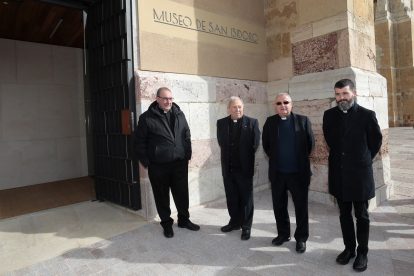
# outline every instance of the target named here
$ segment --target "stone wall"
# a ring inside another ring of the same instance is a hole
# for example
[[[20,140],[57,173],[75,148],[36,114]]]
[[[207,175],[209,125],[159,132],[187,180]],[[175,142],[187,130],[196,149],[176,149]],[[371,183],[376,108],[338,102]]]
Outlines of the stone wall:
[[[265,9],[268,49],[268,80],[272,81],[290,78],[296,75],[332,70],[352,66],[375,72],[375,34],[372,22],[373,18],[372,1],[347,1],[351,4],[341,0],[328,1],[324,0],[312,1],[286,0],[282,1],[266,0]]]
[[[376,72],[376,55],[373,2],[369,0],[264,0],[264,12],[267,42],[267,82],[261,82],[264,78],[249,78],[242,74],[234,77],[231,72],[221,73],[220,69],[212,73],[188,72],[171,70],[162,65],[152,64],[150,68],[136,68],[136,94],[138,115],[145,111],[154,99],[157,88],[164,86],[170,87],[176,102],[184,112],[189,123],[192,135],[193,157],[189,166],[190,205],[194,206],[224,197],[224,192],[216,134],[216,120],[228,115],[226,108],[228,98],[233,95],[240,95],[245,103],[245,115],[258,118],[261,130],[267,117],[275,113],[274,100],[277,93],[285,92],[290,94],[293,100],[293,112],[307,115],[311,121],[316,140],[316,146],[311,157],[313,176],[311,180],[309,199],[328,204],[335,205],[335,199],[328,194],[328,170],[327,159],[329,151],[323,136],[322,121],[324,111],[334,106],[334,83],[343,78],[350,78],[356,82],[357,90],[357,100],[359,104],[375,111],[384,137],[383,145],[380,152],[374,160],[374,174],[376,185],[376,197],[369,202],[371,209],[387,199],[393,191],[389,171],[388,142],[387,86],[386,79]],[[150,183],[145,169],[140,167],[142,197],[144,209],[138,212],[145,217],[152,217],[156,215]],[[254,185],[257,190],[269,188],[267,173],[268,169],[268,162],[260,145],[256,158]],[[211,10],[222,15],[239,17],[251,1],[245,0],[233,13],[231,4],[222,6],[221,10]],[[184,44],[176,43],[169,37],[163,37],[168,40],[166,46],[179,49],[170,58],[187,60]],[[140,53],[139,57],[141,64],[145,54],[141,47],[146,43],[137,29],[135,51]],[[177,2],[207,10],[209,6],[208,2],[176,0]],[[212,59],[204,63],[205,56],[198,60],[201,69],[205,65],[219,66]],[[260,25],[260,20],[249,17],[247,20]],[[237,67],[225,70],[237,72],[241,69]],[[255,10],[257,17],[262,13]],[[239,79],[255,79],[253,81]],[[203,51],[197,53],[203,55]]]
[[[260,81],[267,81],[264,17],[263,1],[251,0],[211,0],[207,1],[201,0],[160,0],[156,1],[146,0],[137,0],[139,16],[134,17],[136,22],[133,27],[134,39],[139,44],[134,46],[135,63],[136,69],[147,71],[157,71],[196,75],[203,75]],[[146,5],[154,5],[160,3],[166,12],[171,12],[170,7],[175,7],[178,14],[182,13],[184,17],[192,15],[197,18],[203,14],[202,19],[205,15],[207,27],[211,21],[212,27],[217,23],[221,26],[228,28],[228,37],[213,35],[208,30],[204,32],[196,31],[192,28],[177,28],[162,24],[153,29],[149,28],[145,29],[146,24],[154,20],[145,21],[145,15],[152,14],[153,9],[145,10]],[[234,39],[230,35],[230,28],[242,28],[247,25],[252,26],[260,31],[258,34],[262,42],[258,43],[251,43]],[[244,44],[256,45],[260,50],[249,50],[237,47]],[[170,28],[162,35],[155,30]],[[179,37],[178,32],[186,31],[185,35]],[[225,45],[219,44],[225,40]]]
[[[376,197],[369,202],[371,209],[387,199],[393,191],[389,172],[388,141],[387,87],[386,79],[376,72],[376,57],[373,2],[368,0],[360,1],[343,1],[339,0],[329,1],[322,0],[314,1],[292,0],[279,1],[269,0],[265,2],[265,10],[268,41],[268,93],[269,113],[274,113],[274,98],[279,93],[289,93],[293,101],[293,112],[306,115],[310,118],[315,136],[316,146],[311,157],[311,163],[313,174],[311,181],[309,198],[316,201],[327,204],[335,204],[335,200],[328,192],[328,170],[327,159],[329,151],[323,136],[322,127],[322,120],[324,111],[335,106],[334,89],[335,82],[343,78],[355,80],[357,93],[357,100],[360,105],[375,111],[382,131],[384,135],[383,147],[378,155],[374,160],[374,176],[376,184]]]
[[[378,0],[375,9],[375,26],[376,38],[377,68],[378,72],[386,78],[388,83],[388,104],[389,126],[414,126],[414,27],[414,14],[413,10],[414,0]]]
[[[311,181],[309,199],[326,204],[335,204],[335,200],[328,192],[328,162],[329,149],[323,137],[322,124],[323,115],[324,111],[336,105],[334,97],[333,87],[336,81],[342,78],[348,78],[352,80],[356,83],[357,96],[357,101],[361,106],[375,111],[383,136],[383,144],[379,153],[374,160],[374,177],[376,185],[376,197],[371,201],[370,206],[372,208],[387,200],[392,190],[388,149],[388,117],[386,111],[387,103],[386,80],[377,73],[364,71],[353,67],[349,67],[318,73],[314,73],[297,76],[287,80],[271,82],[268,85],[269,110],[274,110],[274,103],[275,96],[279,93],[289,93],[294,103],[292,111],[301,114],[307,115],[310,119],[315,137],[315,148],[311,156],[311,165],[313,174]]]
[[[227,104],[230,97],[236,95],[241,97],[244,102],[244,114],[258,119],[260,131],[268,115],[266,83],[253,81],[190,75],[144,71],[137,70],[135,74],[137,109],[138,116],[147,110],[149,106],[156,98],[156,92],[159,87],[165,86],[170,88],[174,98],[174,102],[178,104],[185,115],[190,127],[193,153],[189,166],[189,180],[190,206],[195,206],[225,197],[220,160],[220,148],[217,142],[216,120],[229,116],[227,109]],[[143,208],[137,213],[145,217],[152,217],[156,215],[151,186],[148,177],[147,170],[140,165],[141,196]],[[256,157],[254,185],[256,191],[269,188],[268,177],[268,162],[265,157],[262,146],[260,144]],[[171,197],[172,210],[176,209]]]

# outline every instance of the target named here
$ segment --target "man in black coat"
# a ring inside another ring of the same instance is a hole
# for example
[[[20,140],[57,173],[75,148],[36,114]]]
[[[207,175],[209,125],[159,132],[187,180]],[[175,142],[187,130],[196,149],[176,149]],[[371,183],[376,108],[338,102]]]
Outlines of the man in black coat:
[[[375,196],[375,186],[373,176],[372,160],[380,149],[382,142],[382,135],[374,112],[360,106],[355,102],[356,92],[354,83],[348,79],[344,79],[337,82],[334,87],[337,106],[325,111],[323,119],[323,130],[325,139],[330,149],[329,158],[329,191],[337,200],[340,211],[340,220],[345,249],[335,260],[340,264],[346,265],[351,258],[355,257],[356,246],[354,224],[352,213],[352,206],[354,207],[357,224],[356,238],[358,242],[357,256],[352,267],[359,272],[367,269],[367,261],[369,230],[368,200]]]
[[[173,237],[174,233],[172,227],[174,221],[171,217],[170,200],[169,192],[171,191],[178,213],[178,227],[196,231],[201,228],[197,225],[192,223],[189,219],[188,164],[192,153],[190,131],[184,113],[180,110],[179,106],[172,102],[172,93],[167,87],[158,88],[156,101],[152,103],[147,111],[140,115],[138,125],[135,132],[136,138],[136,149],[139,160],[144,167],[148,167],[148,172],[158,213],[160,217],[165,237],[169,238]]]
[[[229,223],[221,228],[221,231],[228,232],[242,228],[241,240],[248,240],[250,236],[253,217],[253,180],[255,160],[255,153],[260,142],[260,133],[257,119],[251,118],[243,115],[243,103],[240,97],[231,97],[227,108],[231,115],[217,121],[217,137],[219,145],[221,148],[221,163],[228,210],[230,217]]]
[[[291,112],[292,106],[292,101],[289,95],[285,93],[277,94],[275,105],[277,114],[267,118],[263,129],[262,142],[264,150],[269,158],[269,179],[271,183],[272,193],[273,208],[277,226],[278,236],[271,242],[275,245],[281,245],[285,242],[290,240],[290,221],[287,207],[288,203],[288,190],[290,191],[295,208],[296,222],[297,227],[294,236],[296,240],[296,252],[301,253],[306,252],[306,242],[309,236],[308,199],[308,188],[311,176],[310,161],[309,157],[315,145],[314,135],[313,134],[310,121],[308,117]]]

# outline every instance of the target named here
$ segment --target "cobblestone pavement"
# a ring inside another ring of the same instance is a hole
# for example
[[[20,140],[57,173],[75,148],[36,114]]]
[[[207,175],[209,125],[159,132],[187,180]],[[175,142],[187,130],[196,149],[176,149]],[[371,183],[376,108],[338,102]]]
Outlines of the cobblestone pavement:
[[[394,207],[399,214],[401,214],[410,225],[414,225],[414,129],[411,127],[403,127],[399,128],[389,128],[389,149],[391,168],[391,175],[395,186],[394,190],[394,194],[388,202]]]
[[[174,226],[175,236],[170,239],[164,238],[159,224],[155,222],[95,244],[16,271],[6,276],[37,275],[168,275],[343,275],[354,274],[351,263],[344,266],[335,264],[335,258],[343,249],[337,209],[329,206],[311,202],[309,207],[310,223],[310,237],[307,243],[307,252],[301,254],[295,253],[295,241],[290,241],[279,247],[274,246],[270,243],[276,234],[274,217],[271,208],[271,199],[270,190],[255,194],[255,214],[251,239],[245,242],[240,239],[241,230],[226,234],[220,233],[220,227],[227,222],[228,217],[224,203],[218,203],[204,208],[192,209],[192,220],[201,225],[201,231],[194,232]],[[414,228],[406,223],[393,207],[386,203],[371,212],[371,222],[369,264],[365,275],[414,275]],[[293,214],[292,202],[289,201],[290,214]],[[294,229],[294,218],[292,217],[292,229]]]
[[[75,250],[43,262],[6,274],[7,276],[38,275],[58,275],[73,276],[102,275],[266,275],[340,275],[359,274],[352,269],[352,261],[344,266],[335,264],[335,258],[343,250],[343,246],[337,208],[313,202],[309,203],[310,235],[307,245],[307,251],[303,254],[296,253],[294,240],[277,247],[272,245],[271,241],[276,235],[276,227],[272,209],[270,189],[254,195],[255,211],[251,240],[245,241],[240,240],[241,230],[223,234],[219,228],[228,222],[228,216],[225,204],[217,202],[206,206],[191,209],[191,220],[201,226],[201,230],[196,232],[178,228],[174,225],[175,236],[170,239],[164,239],[160,225],[155,221],[136,229],[81,249]],[[405,129],[390,129],[390,150],[394,180],[398,183],[395,196],[390,201],[383,204],[371,212],[370,247],[368,269],[362,275],[414,275],[414,227],[408,223],[413,216],[412,187],[406,184],[412,184],[412,167],[405,166],[413,161],[413,140],[411,132]],[[294,208],[290,199],[289,210],[293,229],[295,229]],[[400,140],[399,130],[407,140]]]

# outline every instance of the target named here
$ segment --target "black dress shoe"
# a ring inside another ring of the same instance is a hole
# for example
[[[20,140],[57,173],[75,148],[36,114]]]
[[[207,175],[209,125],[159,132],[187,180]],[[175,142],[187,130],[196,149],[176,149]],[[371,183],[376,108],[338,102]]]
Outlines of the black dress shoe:
[[[201,227],[189,221],[188,223],[184,224],[178,224],[178,227],[181,228],[186,228],[193,231],[198,231],[200,228]]]
[[[250,235],[251,231],[248,229],[244,230],[243,228],[241,236],[242,241],[243,240],[248,240],[250,239]]]
[[[354,250],[352,251],[348,249],[345,249],[341,254],[340,253],[336,259],[336,262],[342,265],[345,265],[349,263],[350,259],[355,257],[355,252]]]
[[[353,267],[354,270],[361,272],[365,271],[367,269],[367,265],[368,259],[366,255],[358,254],[354,262]]]
[[[239,230],[242,228],[239,226],[233,226],[229,224],[224,226],[221,229],[222,232],[230,232],[234,230]]]
[[[164,230],[164,236],[167,238],[171,238],[175,235],[174,234],[172,227],[171,226],[169,227],[165,227]]]
[[[296,251],[299,253],[304,253],[306,250],[306,243],[304,242],[297,242],[296,245]]]
[[[290,239],[292,238],[288,237],[277,236],[276,238],[272,240],[272,244],[277,245],[277,246],[281,245],[285,242],[290,241]]]

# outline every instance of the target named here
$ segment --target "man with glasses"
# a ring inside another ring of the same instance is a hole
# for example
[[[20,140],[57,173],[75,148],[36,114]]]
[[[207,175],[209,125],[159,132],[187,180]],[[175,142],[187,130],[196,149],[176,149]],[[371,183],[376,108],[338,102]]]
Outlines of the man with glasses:
[[[269,159],[269,179],[271,183],[272,193],[273,208],[277,226],[278,236],[272,240],[273,244],[279,246],[291,239],[290,221],[287,207],[288,203],[288,190],[290,191],[295,208],[296,222],[296,230],[294,234],[296,242],[296,252],[301,253],[306,252],[306,242],[309,236],[308,199],[308,188],[311,176],[310,161],[309,157],[315,145],[314,135],[313,134],[310,121],[308,117],[291,112],[292,108],[292,101],[289,95],[285,93],[281,93],[276,96],[275,105],[277,114],[267,118],[263,130],[262,141],[263,147]]]
[[[172,225],[174,221],[171,217],[170,200],[170,188],[178,213],[178,227],[196,231],[201,228],[197,225],[192,223],[189,219],[188,164],[192,154],[191,143],[190,130],[183,112],[180,109],[178,105],[172,102],[173,100],[171,91],[167,87],[162,87],[157,90],[157,96],[156,101],[151,104],[146,112],[140,115],[138,125],[135,132],[136,138],[135,146],[139,160],[144,167],[148,167],[148,173],[154,196],[156,207],[161,221],[161,225],[164,229],[164,236],[170,238],[174,236]]]
[[[379,151],[382,144],[382,135],[374,111],[366,109],[355,102],[356,96],[355,84],[350,79],[342,79],[334,85],[335,95],[337,106],[325,111],[323,118],[323,131],[326,142],[330,149],[329,156],[329,192],[336,198],[340,211],[340,221],[345,249],[337,258],[336,262],[342,265],[348,264],[351,258],[355,258],[355,249],[357,252],[356,258],[353,264],[353,269],[360,272],[367,270],[367,260],[370,221],[368,210],[368,201],[375,196],[375,185],[373,175],[372,160]],[[356,220],[356,233],[355,233],[352,209],[354,209]]]

